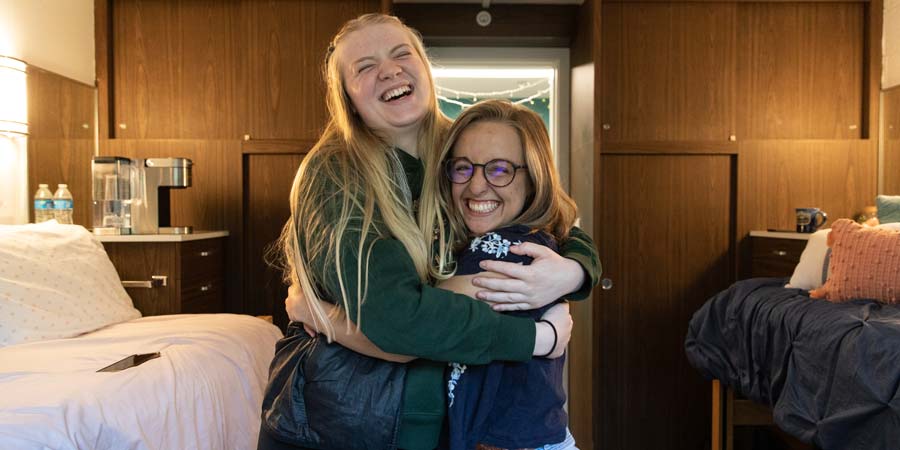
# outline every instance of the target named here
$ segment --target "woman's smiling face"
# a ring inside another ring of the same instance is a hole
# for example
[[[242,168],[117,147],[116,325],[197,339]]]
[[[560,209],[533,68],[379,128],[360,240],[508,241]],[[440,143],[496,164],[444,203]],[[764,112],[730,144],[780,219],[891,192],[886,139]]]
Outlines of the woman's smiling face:
[[[429,68],[413,47],[409,33],[399,26],[392,24],[378,24],[367,26],[348,34],[334,50],[343,79],[344,87],[355,111],[368,127],[392,137],[418,129],[429,108],[429,94],[432,89],[428,75]]]
[[[496,187],[487,182],[484,172],[484,167],[476,167],[469,181],[461,184],[452,183],[451,193],[454,206],[462,217],[471,234],[479,235],[506,226],[521,214],[532,188],[530,178],[523,170],[514,170],[515,175],[511,184],[501,187]],[[452,158],[466,158],[474,164],[484,164],[490,161],[500,159],[509,161],[518,166],[525,166],[525,157],[520,137],[514,128],[506,124],[493,121],[479,121],[469,125],[460,134],[453,147]]]

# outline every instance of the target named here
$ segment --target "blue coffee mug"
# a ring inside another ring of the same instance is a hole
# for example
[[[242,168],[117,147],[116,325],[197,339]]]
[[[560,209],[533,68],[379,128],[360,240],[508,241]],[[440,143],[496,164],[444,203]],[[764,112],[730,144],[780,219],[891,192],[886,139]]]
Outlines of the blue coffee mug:
[[[800,233],[812,233],[827,222],[827,214],[823,211],[817,208],[796,208],[796,231]],[[820,217],[822,221],[818,221]]]

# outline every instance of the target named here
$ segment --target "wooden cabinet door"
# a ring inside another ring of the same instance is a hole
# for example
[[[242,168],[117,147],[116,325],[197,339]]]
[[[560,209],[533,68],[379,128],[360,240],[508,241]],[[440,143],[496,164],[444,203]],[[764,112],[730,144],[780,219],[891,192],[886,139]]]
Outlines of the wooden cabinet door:
[[[732,254],[733,193],[732,183],[733,155],[661,155],[605,155],[601,157],[599,205],[595,218],[599,223],[597,240],[605,276],[613,281],[613,289],[600,291],[594,309],[597,341],[598,380],[595,389],[598,401],[595,411],[597,448],[605,450],[641,450],[648,449],[691,450],[709,448],[710,396],[709,385],[686,360],[684,342],[690,317],[710,296],[729,285],[732,279]]]
[[[862,135],[865,24],[866,3],[803,3],[758,2],[754,3],[739,3],[737,82],[738,124],[738,139],[752,139],[859,139]]]
[[[328,41],[345,21],[366,12],[379,11],[379,0],[322,0],[267,2],[251,0],[196,0],[188,2],[143,2],[120,0],[114,2],[112,22],[114,121],[111,125],[116,138],[236,139],[248,134],[255,139],[311,139],[317,136],[327,118],[321,69]]]
[[[289,196],[293,180],[303,158],[302,154],[245,154],[245,221],[244,294],[244,311],[256,315],[271,315],[275,324],[284,330],[288,322],[284,306],[287,289],[282,280],[281,270],[267,263],[267,251],[279,251],[272,248],[290,214]]]
[[[238,100],[244,93],[235,69],[243,65],[240,54],[240,29],[234,25],[238,14],[237,2],[225,0],[203,0],[188,2],[139,2],[122,0],[114,2],[111,40],[114,65],[112,86],[114,119],[111,127],[116,138],[195,138],[199,139],[238,138]]]
[[[690,141],[726,141],[734,131],[734,31],[736,3],[602,3],[602,138],[604,142],[685,140]]]

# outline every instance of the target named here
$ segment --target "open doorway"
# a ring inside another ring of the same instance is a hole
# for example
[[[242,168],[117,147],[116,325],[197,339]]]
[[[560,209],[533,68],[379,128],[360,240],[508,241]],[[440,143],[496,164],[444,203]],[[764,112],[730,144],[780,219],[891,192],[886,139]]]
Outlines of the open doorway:
[[[569,189],[569,49],[543,48],[483,48],[433,47],[428,50],[434,65],[435,83],[441,108],[449,117],[454,118],[466,107],[480,100],[491,98],[503,98],[524,105],[541,115],[547,126],[562,183],[565,188]]]

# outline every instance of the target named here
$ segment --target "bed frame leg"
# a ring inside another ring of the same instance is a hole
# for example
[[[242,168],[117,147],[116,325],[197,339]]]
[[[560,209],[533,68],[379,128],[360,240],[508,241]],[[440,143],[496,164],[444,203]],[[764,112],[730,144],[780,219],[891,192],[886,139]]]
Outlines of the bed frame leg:
[[[733,450],[733,445],[732,412],[730,395],[733,395],[730,389],[726,389],[719,380],[715,379],[712,382],[712,423],[711,446],[712,450]]]

